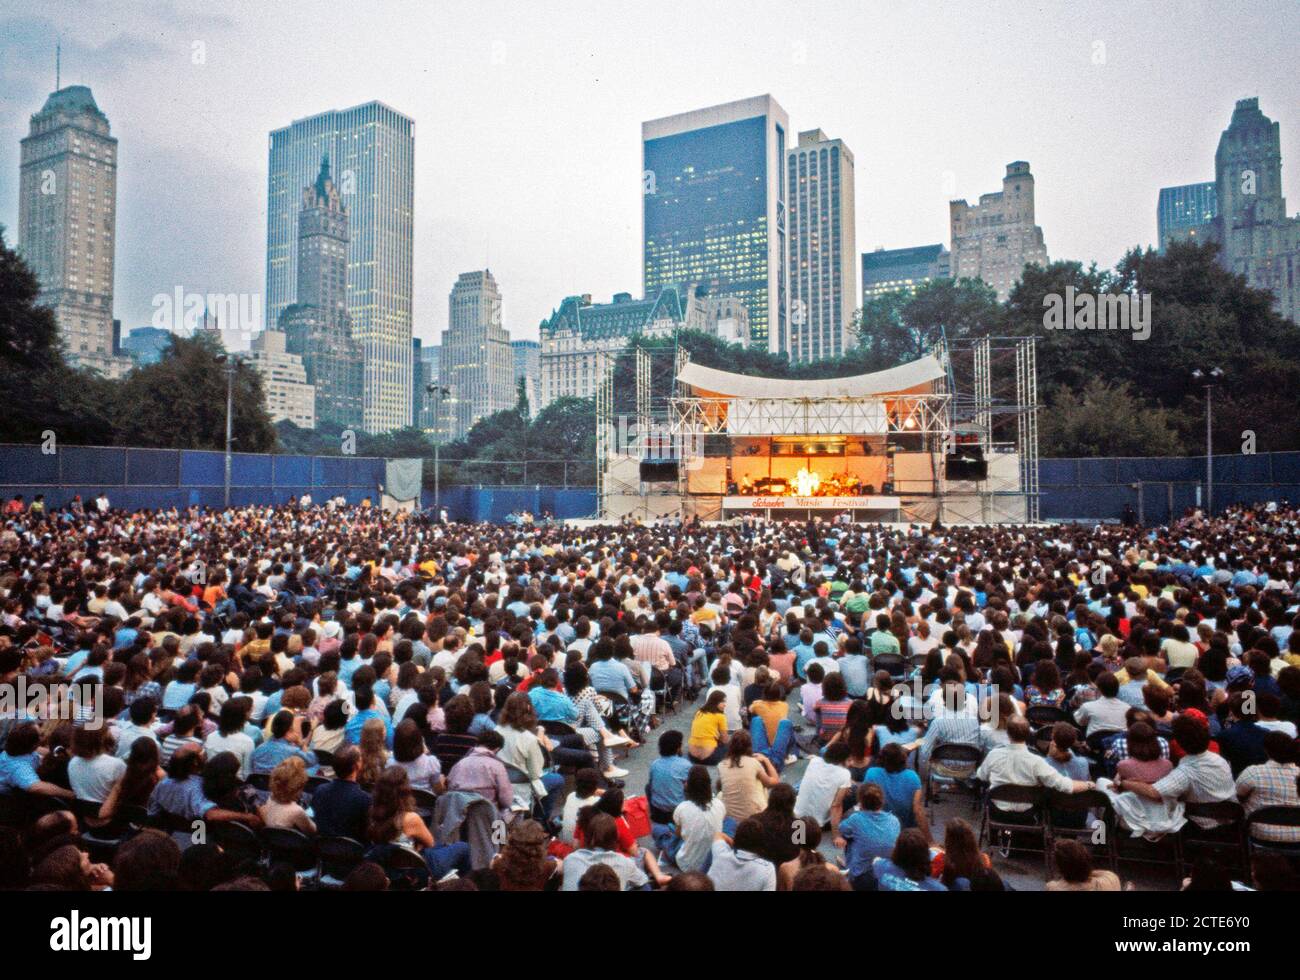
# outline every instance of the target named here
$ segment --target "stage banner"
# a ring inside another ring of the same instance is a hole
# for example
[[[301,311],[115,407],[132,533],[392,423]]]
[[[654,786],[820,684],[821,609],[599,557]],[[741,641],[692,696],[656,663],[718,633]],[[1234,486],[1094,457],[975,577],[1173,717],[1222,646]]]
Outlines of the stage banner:
[[[900,498],[895,496],[728,496],[723,499],[723,509],[750,510],[756,509],[789,510],[825,509],[842,510],[897,510],[901,504]]]

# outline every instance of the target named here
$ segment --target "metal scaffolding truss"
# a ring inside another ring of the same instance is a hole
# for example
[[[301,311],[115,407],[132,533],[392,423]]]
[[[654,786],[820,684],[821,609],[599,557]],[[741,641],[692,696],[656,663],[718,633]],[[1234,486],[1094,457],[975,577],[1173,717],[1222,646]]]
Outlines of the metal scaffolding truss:
[[[605,351],[595,353],[597,378],[596,389],[596,465],[597,505],[603,512],[603,502],[608,489],[607,466],[614,449],[616,431],[613,425],[613,388],[614,358]]]
[[[984,336],[952,343],[949,353],[970,374],[969,395],[958,396],[953,400],[954,429],[969,425],[976,431],[987,460],[999,453],[1015,452],[1017,457],[1015,474],[994,475],[994,467],[990,464],[990,476],[979,484],[979,493],[986,498],[1000,495],[1024,495],[1026,518],[1035,522],[1039,517],[1038,392],[1036,370],[1036,338]],[[992,502],[987,498],[983,509],[990,512]]]
[[[691,436],[716,435],[747,436],[800,436],[825,434],[880,435],[898,433],[946,437],[950,429],[948,406],[951,397],[946,393],[806,399],[790,398],[677,397],[672,400],[673,414],[671,423],[673,433]]]
[[[1031,521],[1038,521],[1039,515],[1038,400],[1036,366],[1036,337],[1021,338],[1015,349],[1017,403],[1024,408],[1017,416],[1017,444],[1021,474],[1021,487],[1026,496],[1028,516]]]
[[[987,452],[991,450],[992,433],[991,428],[992,397],[991,382],[991,349],[990,338],[986,336],[979,339],[973,346],[973,355],[974,423],[979,428],[982,448]]]

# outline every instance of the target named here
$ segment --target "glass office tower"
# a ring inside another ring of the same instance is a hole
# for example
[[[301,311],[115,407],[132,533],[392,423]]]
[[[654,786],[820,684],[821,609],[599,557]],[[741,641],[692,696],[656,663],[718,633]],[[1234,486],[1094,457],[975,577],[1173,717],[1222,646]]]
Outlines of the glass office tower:
[[[1216,183],[1211,181],[1160,189],[1158,199],[1158,234],[1159,248],[1162,253],[1171,241],[1188,238],[1203,239],[1210,237],[1212,226],[1218,213]]]
[[[281,312],[296,300],[298,221],[302,188],[314,181],[323,156],[331,161],[334,179],[351,221],[347,263],[347,306],[356,340],[361,344],[364,362],[363,427],[370,432],[382,432],[412,424],[412,348],[414,121],[378,101],[348,109],[326,111],[270,133],[268,191],[266,323],[275,325]]]
[[[713,293],[738,296],[748,308],[751,342],[773,351],[788,351],[785,186],[787,115],[771,96],[767,95],[643,123],[644,295],[656,295],[661,288],[685,282],[700,284]]]

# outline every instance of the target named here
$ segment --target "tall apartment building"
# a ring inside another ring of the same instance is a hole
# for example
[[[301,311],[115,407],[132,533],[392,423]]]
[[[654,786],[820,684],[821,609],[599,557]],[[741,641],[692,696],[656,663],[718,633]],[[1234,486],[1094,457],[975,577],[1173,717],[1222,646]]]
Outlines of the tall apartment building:
[[[540,341],[520,339],[512,341],[513,372],[516,385],[523,383],[531,414],[535,416],[539,410],[540,390]]]
[[[1158,195],[1157,218],[1159,250],[1162,254],[1172,240],[1207,240],[1214,236],[1214,223],[1218,213],[1216,185],[1211,181],[1179,186],[1161,188]]]
[[[921,285],[932,280],[949,277],[951,255],[942,243],[895,249],[880,249],[862,255],[861,263],[862,277],[862,303],[898,291],[912,292]]]
[[[314,180],[302,189],[297,219],[296,280],[295,302],[283,308],[277,318],[277,328],[285,334],[288,353],[301,357],[308,381],[315,388],[315,415],[318,421],[346,430],[360,428],[364,423],[364,370],[362,345],[355,339],[355,327],[348,310],[348,263],[350,232],[349,212],[331,175],[328,155],[322,158]]]
[[[266,322],[272,325],[294,300],[299,260],[298,216],[301,188],[314,180],[322,157],[332,161],[337,189],[349,213],[351,229],[346,266],[346,303],[355,339],[361,344],[364,360],[363,427],[370,432],[382,432],[410,425],[412,406],[412,356],[414,121],[378,101],[343,110],[332,110],[300,120],[269,134]]]
[[[1025,264],[1047,265],[1048,257],[1042,230],[1035,224],[1034,179],[1027,162],[1017,161],[1007,165],[1002,191],[981,195],[977,206],[971,206],[963,199],[950,202],[951,242],[951,273],[954,278],[978,278],[994,288],[999,301],[1005,301],[1020,278]]]
[[[857,305],[854,182],[854,156],[840,139],[830,139],[819,129],[799,133],[798,144],[788,152],[787,191],[789,222],[789,254],[790,316],[787,346],[781,350],[794,361],[812,361],[841,356],[852,343],[849,331]]]
[[[280,330],[265,330],[253,338],[250,351],[242,357],[262,379],[266,408],[272,422],[287,420],[302,428],[313,429],[316,423],[315,404],[315,389],[308,381],[302,358],[286,352],[286,335]]]
[[[18,249],[39,280],[39,303],[52,308],[69,362],[116,378],[131,368],[131,359],[117,355],[114,336],[113,308],[118,140],[111,135],[109,122],[86,85],[61,87],[48,97],[41,110],[31,116],[29,134],[21,140],[20,167]]]
[[[514,357],[508,332],[502,326],[500,290],[490,270],[461,273],[449,296],[449,324],[442,341],[441,370],[445,385],[452,390],[451,419],[451,439],[461,439],[481,418],[515,406]]]
[[[642,126],[643,160],[643,295],[654,298],[662,288],[688,282],[708,287],[710,294],[735,294],[748,309],[751,342],[773,352],[789,350],[786,187],[788,116],[770,94],[757,97],[645,122]]]
[[[1289,217],[1282,193],[1280,127],[1261,112],[1257,97],[1237,101],[1228,127],[1221,135],[1215,158],[1217,206],[1216,233],[1221,246],[1221,260],[1229,270],[1244,275],[1250,285],[1271,291],[1280,314],[1300,324],[1300,216]]]

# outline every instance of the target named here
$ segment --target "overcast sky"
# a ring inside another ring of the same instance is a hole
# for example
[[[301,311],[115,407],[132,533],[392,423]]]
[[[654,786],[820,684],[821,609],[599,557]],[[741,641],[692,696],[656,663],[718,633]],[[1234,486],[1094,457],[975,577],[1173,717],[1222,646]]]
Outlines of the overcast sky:
[[[1257,95],[1264,113],[1281,124],[1284,187],[1292,214],[1300,210],[1300,3],[1290,0],[1243,2],[910,2],[906,0],[693,0],[567,0],[355,2],[129,2],[125,0],[5,0],[0,6],[0,221],[16,239],[19,141],[54,84],[54,46],[63,35],[63,84],[89,84],[120,145],[115,308],[126,330],[149,323],[152,296],[175,290],[265,293],[267,133],[297,118],[378,99],[416,119],[414,331],[427,342],[446,327],[448,293],[459,272],[490,265],[503,291],[505,324],[514,337],[530,337],[566,294],[640,292],[640,124],[644,120],[768,92],[789,112],[792,132],[815,127],[844,140],[856,156],[858,251],[948,241],[948,200],[998,190],[1006,162],[1028,159],[1037,179],[1038,218],[1051,256],[1113,265],[1128,246],[1154,242],[1157,188],[1213,178],[1213,153],[1237,99]]]

